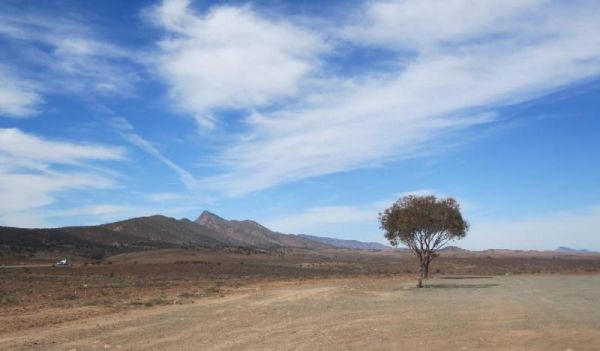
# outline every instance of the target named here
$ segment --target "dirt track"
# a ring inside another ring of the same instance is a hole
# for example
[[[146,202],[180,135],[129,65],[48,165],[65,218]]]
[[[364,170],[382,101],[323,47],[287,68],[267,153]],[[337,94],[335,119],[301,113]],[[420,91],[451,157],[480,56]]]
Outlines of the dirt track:
[[[280,284],[264,288],[250,288],[226,297],[200,300],[192,305],[159,307],[145,310],[130,310],[125,313],[87,319],[16,333],[0,335],[0,350],[292,350],[595,350],[600,344],[600,310],[597,305],[600,294],[600,275],[546,275],[542,276],[513,276],[472,279],[435,279],[428,282],[431,287],[419,290],[412,288],[414,281],[364,278]]]

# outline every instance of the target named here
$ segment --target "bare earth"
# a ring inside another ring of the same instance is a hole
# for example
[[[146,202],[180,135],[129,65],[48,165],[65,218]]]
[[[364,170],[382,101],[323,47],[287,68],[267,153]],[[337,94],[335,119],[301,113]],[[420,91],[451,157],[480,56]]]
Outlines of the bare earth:
[[[202,299],[193,304],[136,309],[59,324],[0,334],[0,350],[301,350],[596,350],[600,349],[600,274],[584,275],[529,275],[481,277],[441,277],[428,281],[429,288],[414,289],[414,279],[383,277],[375,278],[363,277],[249,285],[225,296]]]

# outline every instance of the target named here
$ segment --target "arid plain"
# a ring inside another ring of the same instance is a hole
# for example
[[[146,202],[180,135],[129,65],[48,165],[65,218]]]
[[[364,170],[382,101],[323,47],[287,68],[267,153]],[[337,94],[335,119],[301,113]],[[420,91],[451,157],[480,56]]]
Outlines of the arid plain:
[[[534,252],[493,251],[479,252],[445,251],[432,266],[433,278],[428,280],[424,289],[415,289],[416,262],[408,252],[397,251],[278,249],[274,250],[225,248],[221,250],[193,249],[152,250],[115,255],[99,261],[78,261],[71,267],[52,267],[42,252],[25,262],[9,261],[0,269],[1,285],[0,349],[7,350],[160,350],[164,349],[187,350],[328,350],[332,349],[369,350],[470,350],[596,350],[600,342],[600,311],[596,307],[600,292],[600,254],[576,255]]]

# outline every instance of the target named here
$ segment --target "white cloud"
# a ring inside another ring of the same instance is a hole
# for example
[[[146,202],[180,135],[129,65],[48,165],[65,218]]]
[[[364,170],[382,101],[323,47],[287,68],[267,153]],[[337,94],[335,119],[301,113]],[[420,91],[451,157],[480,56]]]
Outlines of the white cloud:
[[[140,135],[135,133],[132,125],[125,118],[119,117],[115,117],[111,119],[112,126],[119,132],[122,137],[148,154],[161,162],[178,175],[181,181],[186,187],[189,190],[194,190],[198,188],[198,181],[188,171],[178,165],[166,156],[152,144]]]
[[[376,209],[368,207],[366,208],[359,208],[351,206],[325,206],[310,208],[301,213],[277,219],[271,220],[266,223],[267,227],[281,232],[290,233],[311,233],[314,228],[334,224],[365,222],[372,222],[376,221],[378,212]]]
[[[130,133],[128,134],[124,134],[124,137],[129,141],[144,151],[164,164],[170,169],[177,174],[184,185],[190,190],[198,188],[196,179],[187,171],[172,161],[159,151],[159,150],[146,140],[137,134]]]
[[[496,108],[529,100],[600,75],[600,42],[594,39],[600,35],[600,9],[592,3],[571,2],[558,5],[538,1],[511,2],[504,8],[504,2],[466,2],[462,1],[436,2],[404,1],[400,2],[368,2],[366,13],[372,17],[359,26],[353,25],[345,30],[364,33],[350,39],[366,46],[384,46],[398,55],[399,68],[382,74],[378,72],[347,80],[337,77],[335,89],[328,85],[320,87],[302,103],[283,107],[274,111],[252,114],[247,121],[250,130],[216,157],[226,170],[222,175],[205,180],[206,184],[230,195],[238,195],[305,178],[354,169],[445,150],[448,143],[460,138],[461,132],[468,128],[497,121]],[[420,26],[415,33],[409,35],[407,27],[392,25],[408,17]],[[475,18],[471,19],[462,10],[472,4]],[[376,9],[380,6],[391,6],[400,9],[387,12]],[[385,37],[375,40],[380,33],[390,33]]]
[[[357,23],[344,28],[343,35],[350,40],[362,42],[368,45],[375,43],[387,46],[422,49],[434,48],[441,43],[450,44],[455,44],[491,35],[514,34],[525,29],[526,22],[532,21],[530,25],[539,25],[537,12],[544,11],[544,6],[550,5],[546,0],[490,0],[486,1],[460,0],[448,0],[444,1],[428,0],[390,1],[385,0],[368,2],[365,7],[355,19]]]
[[[370,234],[377,232],[378,224],[378,214],[389,207],[399,199],[408,195],[415,195],[420,196],[433,195],[439,198],[449,196],[441,194],[434,189],[416,189],[416,190],[401,192],[387,198],[357,206],[345,205],[318,206],[309,208],[301,212],[277,218],[273,218],[265,222],[268,227],[282,232],[293,233],[327,233],[328,230],[336,230],[336,227],[362,224],[364,229],[366,227],[368,232],[362,234]],[[462,205],[466,202],[462,200],[458,200]]]
[[[436,191],[431,189],[420,189],[412,191],[402,192],[388,198],[357,206],[345,205],[318,206],[309,208],[301,212],[265,221],[267,227],[281,232],[290,233],[325,233],[325,235],[339,234],[331,231],[338,231],[345,226],[350,225],[363,225],[363,228],[367,228],[368,233],[362,233],[363,235],[372,233],[377,230],[378,226],[377,222],[378,218],[378,214],[390,206],[401,197],[408,195],[436,195]]]
[[[54,194],[67,190],[75,189],[98,188],[106,188],[114,185],[113,181],[101,175],[86,173],[64,172],[45,172],[41,174],[18,172],[10,172],[0,171],[0,192],[2,199],[2,204],[0,204],[0,213],[18,212],[45,206],[54,202]]]
[[[7,68],[0,64],[0,116],[5,116],[17,118],[27,117],[36,113],[38,105],[43,101],[31,83],[18,78],[11,74]]]
[[[0,15],[0,38],[13,45],[7,46],[7,57],[3,65],[18,73],[19,81],[13,79],[12,100],[19,100],[24,107],[20,110],[16,107],[12,114],[18,116],[32,115],[32,107],[39,103],[41,95],[72,93],[82,94],[113,95],[126,96],[132,93],[134,84],[140,79],[136,69],[132,69],[137,60],[133,54],[100,38],[89,23],[77,22],[68,17],[40,15],[33,12],[21,10],[8,10]],[[7,83],[0,81],[0,89]],[[2,106],[2,99],[0,99],[0,109]],[[15,86],[21,88],[15,91]]]
[[[539,215],[533,217],[507,220],[489,221],[473,221],[470,232],[462,242],[467,247],[475,249],[500,248],[528,250],[526,249],[534,249],[553,250],[560,246],[583,249],[600,250],[600,245],[598,228],[600,228],[600,206],[569,210]]]
[[[600,205],[585,208],[573,209],[546,213],[535,216],[505,220],[488,220],[469,217],[473,210],[462,210],[471,226],[466,238],[451,244],[473,250],[497,249],[540,250],[553,250],[561,246],[600,251],[597,228],[600,228]],[[444,196],[432,190],[425,189],[401,193],[391,198],[359,206],[340,205],[312,207],[298,213],[270,219],[265,221],[265,225],[274,230],[286,233],[301,233],[331,236],[349,239],[353,238],[358,240],[383,242],[383,232],[379,229],[378,214],[400,197],[411,194]],[[459,200],[462,205],[466,202]]]
[[[169,32],[170,36],[159,43],[158,70],[170,86],[170,95],[180,109],[195,116],[202,127],[213,128],[217,122],[211,111],[216,108],[249,108],[268,105],[279,99],[296,95],[303,80],[316,69],[316,56],[328,48],[321,38],[308,30],[284,21],[265,18],[254,12],[250,7],[216,6],[203,15],[198,15],[190,8],[188,0],[165,0],[150,13],[155,22]]]
[[[0,199],[0,222],[5,225],[23,225],[28,219],[34,219],[33,223],[38,224],[41,220],[34,215],[32,211],[50,205],[55,201],[58,194],[71,190],[105,189],[115,186],[115,181],[103,172],[98,172],[90,162],[112,160],[121,160],[125,157],[123,149],[99,145],[79,144],[45,139],[16,129],[0,129]]]
[[[18,129],[12,128],[7,129],[0,129],[0,154],[18,160],[25,160],[37,162],[70,164],[85,160],[95,159],[96,160],[118,160],[125,158],[125,151],[120,148],[97,145],[76,144],[69,142],[56,141],[40,138],[34,135],[25,133]]]

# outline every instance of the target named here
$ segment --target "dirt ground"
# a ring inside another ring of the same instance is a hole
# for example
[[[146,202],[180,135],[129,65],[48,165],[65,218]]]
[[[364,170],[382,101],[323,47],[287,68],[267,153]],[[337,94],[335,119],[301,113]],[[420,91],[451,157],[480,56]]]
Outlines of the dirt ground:
[[[596,307],[600,292],[600,275],[518,275],[486,277],[439,277],[428,281],[428,288],[416,289],[412,279],[404,278],[364,277],[250,285],[224,297],[207,298],[188,305],[125,310],[121,313],[101,316],[0,335],[0,349],[7,350],[483,350],[597,350],[600,343],[600,309]]]
[[[47,325],[97,315],[104,315],[129,309],[148,308],[159,305],[189,304],[199,299],[224,296],[250,284],[262,284],[270,282],[316,280],[314,279],[382,276],[387,277],[414,277],[417,271],[417,262],[410,254],[397,252],[376,252],[345,250],[311,250],[259,251],[228,249],[223,251],[201,250],[156,250],[116,255],[99,262],[75,261],[75,266],[66,268],[50,267],[59,256],[27,261],[19,265],[0,264],[0,333]],[[434,261],[431,271],[432,275],[471,274],[501,275],[508,274],[576,274],[600,272],[600,255],[585,256],[514,254],[497,253],[492,255],[454,253],[443,255]]]
[[[440,333],[438,329],[432,329],[419,311],[430,305],[428,297],[418,302],[409,299],[439,291],[441,305],[444,298],[503,288],[505,285],[491,281],[509,279],[515,275],[560,277],[559,283],[586,276],[600,276],[600,255],[560,255],[528,252],[446,253],[434,261],[431,271],[434,277],[463,275],[471,278],[478,275],[500,277],[478,280],[460,279],[453,281],[440,278],[429,282],[431,289],[414,296],[410,294],[417,271],[417,262],[410,254],[390,251],[376,252],[348,250],[254,250],[229,248],[221,250],[195,249],[155,250],[122,254],[97,262],[88,262],[76,259],[73,267],[50,267],[58,259],[51,253],[23,262],[0,262],[0,338],[7,346],[25,349],[64,348],[63,341],[95,334],[95,325],[112,326],[141,318],[146,319],[165,309],[167,318],[179,308],[194,310],[212,320],[209,306],[240,314],[227,317],[240,332],[263,333],[277,329],[278,321],[287,326],[287,317],[310,321],[305,315],[297,315],[305,310],[318,314],[331,308],[339,314],[342,322],[352,321],[344,314],[369,315],[359,304],[364,303],[367,310],[382,308],[393,312],[396,302],[408,300],[407,310],[397,310],[407,321],[383,318],[380,326],[364,324],[378,330],[391,323],[400,323],[409,329],[391,329],[395,333],[409,333],[414,338],[404,337],[404,342],[429,343],[428,339],[414,339],[423,332]],[[19,344],[15,336],[42,333],[74,325],[91,329],[83,334]],[[492,308],[473,311],[474,316],[510,311],[511,306],[506,304],[494,311],[496,300],[488,298],[481,302],[471,301]],[[248,313],[266,316],[264,321],[256,320],[247,327],[234,322]],[[334,316],[323,315],[320,328],[314,332],[338,327]],[[355,341],[340,348],[353,349],[367,335],[359,329],[351,331],[363,336],[357,339],[348,333],[347,338]],[[233,349],[242,349],[244,337],[236,334],[227,338]],[[568,309],[578,304],[582,298],[575,294],[564,300]],[[527,296],[538,299],[535,295],[512,289],[514,302]],[[113,340],[106,348],[126,347],[135,348],[137,344],[120,343]],[[252,300],[264,296],[264,310],[245,307],[257,305]],[[96,349],[101,341],[76,347],[80,350]],[[302,349],[301,340],[304,334],[300,333],[298,344],[290,344],[292,349]],[[422,331],[410,324],[409,319],[424,324]],[[268,347],[275,349],[288,348],[284,339],[278,347],[274,344]],[[279,304],[288,301],[297,301],[298,306]],[[461,325],[467,328],[473,328],[466,319]],[[264,325],[264,330],[253,330],[254,325]],[[198,349],[195,341],[189,349]],[[241,305],[227,303],[240,300]],[[266,297],[273,296],[273,305]],[[254,349],[265,349],[255,344]],[[176,326],[183,331],[188,327]],[[211,349],[204,345],[199,349]]]

